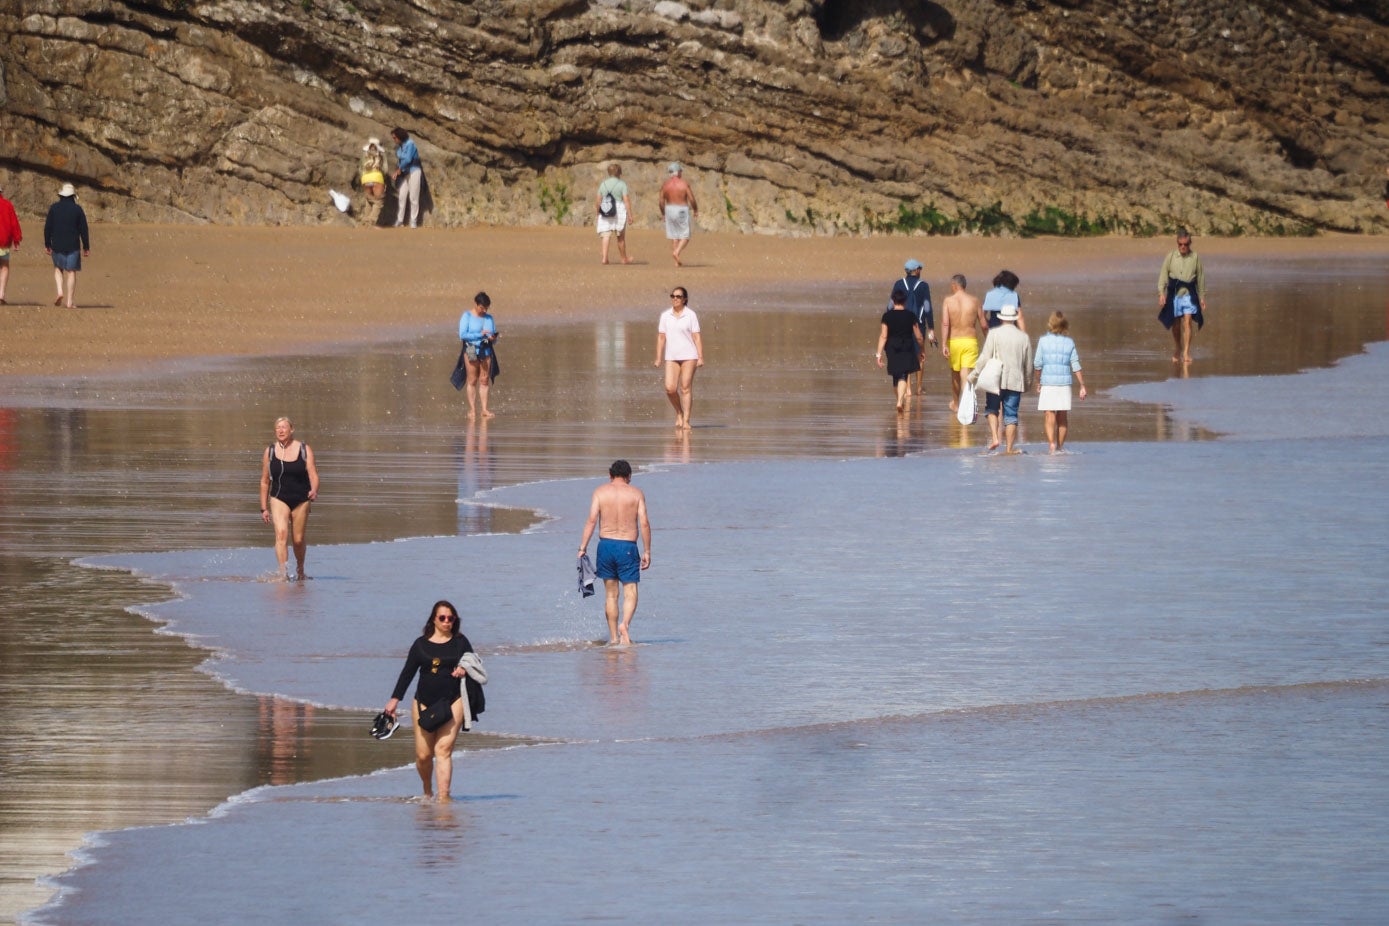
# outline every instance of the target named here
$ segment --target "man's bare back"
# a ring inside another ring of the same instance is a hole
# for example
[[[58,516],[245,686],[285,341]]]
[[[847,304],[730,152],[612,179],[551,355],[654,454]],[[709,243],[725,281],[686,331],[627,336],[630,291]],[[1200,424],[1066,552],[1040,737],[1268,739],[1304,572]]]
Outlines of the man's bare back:
[[[630,644],[629,629],[637,607],[639,571],[649,568],[651,555],[651,531],[643,492],[630,485],[631,467],[625,460],[617,460],[609,470],[610,482],[593,491],[590,509],[577,554],[582,558],[597,527],[599,539],[597,576],[603,579],[605,590],[605,614],[608,623],[610,644]],[[634,569],[631,558],[636,552],[636,542],[640,534],[641,542],[639,562]],[[613,546],[631,544],[621,552],[610,550]],[[604,541],[612,541],[606,556]]]
[[[661,187],[658,204],[664,216],[664,208],[666,204],[677,205],[687,205],[697,212],[697,206],[692,189],[682,176],[677,175],[669,178]]]
[[[943,301],[942,307],[945,323],[943,327],[943,339],[973,337],[977,339],[985,327],[980,300],[965,290],[956,290]]]
[[[608,484],[599,487],[593,494],[593,506],[598,514],[599,526],[598,535],[600,539],[611,539],[637,541],[639,534],[639,522],[644,518],[645,500],[642,491],[619,479],[615,479]]]

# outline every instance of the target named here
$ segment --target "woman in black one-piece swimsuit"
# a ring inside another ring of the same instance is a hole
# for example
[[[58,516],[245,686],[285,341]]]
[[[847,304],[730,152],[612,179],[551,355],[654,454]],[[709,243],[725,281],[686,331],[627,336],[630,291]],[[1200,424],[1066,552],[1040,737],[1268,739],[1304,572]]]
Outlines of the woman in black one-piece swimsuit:
[[[285,416],[275,421],[275,440],[264,452],[260,492],[261,515],[265,523],[273,523],[275,531],[275,549],[280,576],[288,581],[288,548],[292,531],[298,579],[305,579],[306,529],[311,501],[317,497],[319,481],[312,449],[305,443],[295,440],[292,422]]]

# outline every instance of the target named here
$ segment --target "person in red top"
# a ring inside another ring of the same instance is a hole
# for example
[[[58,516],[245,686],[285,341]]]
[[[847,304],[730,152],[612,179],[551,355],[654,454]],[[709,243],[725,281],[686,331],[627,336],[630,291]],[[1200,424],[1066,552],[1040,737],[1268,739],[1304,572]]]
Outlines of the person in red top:
[[[12,203],[4,195],[4,188],[0,185],[0,305],[6,305],[6,291],[10,269],[10,251],[19,249],[22,239],[22,230]]]

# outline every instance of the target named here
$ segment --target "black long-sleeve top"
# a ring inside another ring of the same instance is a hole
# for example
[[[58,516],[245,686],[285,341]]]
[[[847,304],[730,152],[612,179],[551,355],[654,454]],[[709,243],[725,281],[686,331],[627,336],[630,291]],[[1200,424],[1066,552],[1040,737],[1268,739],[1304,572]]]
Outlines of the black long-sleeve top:
[[[424,706],[428,706],[445,697],[456,699],[461,696],[461,679],[453,677],[452,673],[465,653],[472,652],[473,648],[466,636],[460,633],[445,643],[431,643],[427,636],[421,636],[412,644],[394,690],[392,697],[398,700],[402,699],[414,675],[418,672],[419,678],[414,699]]]
[[[90,250],[88,227],[85,213],[72,197],[62,197],[51,206],[47,214],[44,231],[44,247],[57,253],[69,253],[79,250]]]

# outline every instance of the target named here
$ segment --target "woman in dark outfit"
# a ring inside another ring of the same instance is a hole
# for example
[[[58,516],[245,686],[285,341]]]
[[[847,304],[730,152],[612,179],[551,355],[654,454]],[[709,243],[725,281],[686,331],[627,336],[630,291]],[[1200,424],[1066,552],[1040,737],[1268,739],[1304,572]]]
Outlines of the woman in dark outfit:
[[[433,779],[437,779],[437,791],[440,801],[449,801],[452,772],[452,749],[462,725],[465,693],[462,681],[467,672],[458,665],[464,654],[473,651],[471,644],[459,630],[457,611],[450,602],[441,599],[433,607],[422,634],[412,645],[392,696],[383,711],[394,718],[399,704],[416,672],[418,678],[412,710],[417,768],[426,798],[435,795]],[[419,720],[420,712],[446,697],[450,701],[451,717],[433,731],[422,730]]]
[[[318,496],[319,478],[312,449],[305,443],[294,438],[294,429],[290,418],[282,417],[276,420],[274,427],[275,439],[263,454],[260,490],[260,502],[263,521],[275,527],[275,550],[280,578],[288,579],[288,547],[292,539],[299,581],[305,579],[306,529],[311,503]]]
[[[875,361],[880,369],[885,366],[892,377],[896,398],[896,409],[899,414],[908,410],[910,403],[909,376],[920,369],[921,354],[924,343],[917,317],[905,309],[906,294],[899,290],[892,294],[892,307],[882,315],[880,335],[875,355]]]

